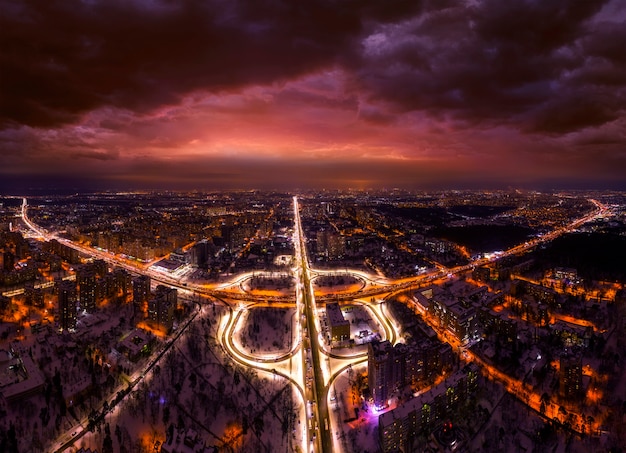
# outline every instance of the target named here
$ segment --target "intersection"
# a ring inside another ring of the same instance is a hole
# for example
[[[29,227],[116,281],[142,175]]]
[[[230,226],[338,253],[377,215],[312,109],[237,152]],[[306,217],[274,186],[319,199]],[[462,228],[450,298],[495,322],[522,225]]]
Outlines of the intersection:
[[[364,363],[367,355],[363,353],[333,353],[322,339],[319,317],[317,311],[317,302],[348,301],[366,306],[382,327],[383,339],[395,343],[398,334],[394,322],[390,320],[375,299],[448,279],[455,275],[506,256],[518,254],[554,238],[579,226],[583,223],[608,213],[608,208],[594,201],[597,210],[575,221],[568,225],[527,243],[518,245],[494,257],[478,259],[467,265],[447,269],[439,268],[421,275],[398,280],[391,280],[371,275],[361,271],[344,271],[366,282],[359,290],[319,296],[316,300],[312,285],[312,280],[328,271],[312,271],[309,267],[305,238],[300,217],[298,198],[293,197],[294,228],[293,233],[294,254],[295,300],[292,295],[262,295],[244,291],[241,283],[251,275],[236,275],[231,282],[211,286],[186,282],[152,270],[145,266],[138,266],[107,252],[76,244],[43,230],[29,220],[27,214],[27,199],[22,200],[22,217],[25,224],[38,236],[47,239],[56,239],[84,254],[106,260],[109,264],[122,267],[134,273],[149,275],[154,281],[176,287],[181,291],[190,294],[215,297],[228,309],[228,315],[223,319],[218,331],[221,344],[227,354],[242,366],[251,367],[284,378],[294,386],[301,400],[300,417],[306,421],[301,427],[302,444],[304,451],[317,452],[340,451],[339,439],[331,433],[338,433],[328,409],[330,395],[329,391],[335,379],[352,366]],[[258,307],[291,308],[295,310],[293,319],[291,347],[287,353],[270,357],[260,357],[246,351],[234,340],[236,331],[246,310]]]

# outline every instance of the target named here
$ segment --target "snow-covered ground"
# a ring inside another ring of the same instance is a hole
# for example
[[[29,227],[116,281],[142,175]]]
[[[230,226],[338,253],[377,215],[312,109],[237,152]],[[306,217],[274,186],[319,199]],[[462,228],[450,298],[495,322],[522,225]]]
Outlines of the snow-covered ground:
[[[365,287],[365,282],[362,278],[347,274],[322,274],[312,279],[315,295],[325,295],[344,292],[357,292]]]
[[[114,451],[154,451],[155,442],[165,443],[165,449],[182,449],[183,442],[177,447],[177,436],[190,430],[198,435],[194,438],[198,449],[201,445],[218,447],[221,451],[254,452],[294,451],[296,440],[293,431],[297,424],[293,390],[290,384],[279,376],[236,365],[224,352],[215,337],[220,318],[227,312],[224,307],[216,306],[214,312],[212,308],[205,308],[204,313],[195,320],[171,349],[137,387],[104,421],[109,424]],[[103,429],[83,437],[77,445],[100,450],[107,435]],[[168,430],[174,433],[169,444],[167,437]]]
[[[371,409],[360,397],[357,391],[358,385],[366,385],[367,363],[345,369],[336,379],[329,392],[329,411],[332,418],[331,424],[333,432],[333,444],[345,452],[375,453],[379,451],[378,433],[377,429],[378,423],[377,415]]]
[[[294,294],[295,281],[292,275],[288,273],[277,273],[273,274],[269,273],[261,273],[244,280],[241,284],[241,290],[255,294],[264,294],[265,291],[269,294],[286,295]]]
[[[246,311],[246,315],[245,319],[240,321],[243,327],[238,332],[239,334],[237,340],[249,355],[263,357],[268,355],[280,355],[285,354],[291,349],[292,343],[292,334],[294,326],[294,321],[295,309],[265,308],[253,308]]]

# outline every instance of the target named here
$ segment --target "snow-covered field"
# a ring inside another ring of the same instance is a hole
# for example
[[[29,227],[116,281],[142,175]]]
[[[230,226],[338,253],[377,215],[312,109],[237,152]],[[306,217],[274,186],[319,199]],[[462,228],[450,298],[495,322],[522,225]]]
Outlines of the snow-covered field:
[[[167,451],[194,451],[202,446],[217,446],[220,451],[253,452],[295,451],[293,430],[296,420],[293,391],[290,384],[280,377],[250,368],[242,368],[227,357],[215,339],[216,328],[227,309],[216,305],[215,311],[208,309],[192,323],[176,344],[126,399],[105,420],[111,432],[113,451],[154,451],[155,443],[160,442]],[[84,437],[76,444],[101,451],[107,435],[104,428]],[[189,450],[184,450],[185,437],[196,446]],[[168,438],[167,432],[174,433]]]
[[[269,353],[273,355],[280,355],[285,354],[290,350],[292,343],[292,324],[294,320],[295,309],[254,308],[247,311],[247,316],[242,322],[243,327],[239,332],[239,336],[238,340],[242,347],[251,355],[258,355],[260,358]]]

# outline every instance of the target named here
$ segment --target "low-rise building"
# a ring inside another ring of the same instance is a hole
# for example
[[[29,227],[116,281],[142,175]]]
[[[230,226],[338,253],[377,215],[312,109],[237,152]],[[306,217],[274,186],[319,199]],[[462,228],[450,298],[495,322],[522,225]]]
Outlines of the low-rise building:
[[[141,329],[134,329],[132,332],[119,342],[116,349],[125,356],[132,362],[137,362],[143,353],[148,353],[155,339],[153,335]]]
[[[331,341],[342,341],[350,339],[350,322],[344,318],[339,305],[336,303],[328,303],[326,306],[326,314],[330,329],[331,337]]]
[[[16,365],[22,371],[21,375],[23,378],[2,388],[2,393],[6,401],[10,402],[22,400],[38,393],[42,390],[45,382],[44,377],[38,366],[34,362],[27,354],[24,354],[17,359]]]

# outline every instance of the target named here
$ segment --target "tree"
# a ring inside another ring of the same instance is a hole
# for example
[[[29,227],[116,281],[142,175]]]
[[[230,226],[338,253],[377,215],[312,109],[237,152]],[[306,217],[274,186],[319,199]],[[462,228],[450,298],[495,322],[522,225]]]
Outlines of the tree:
[[[113,453],[113,442],[110,433],[110,428],[108,422],[105,426],[105,437],[103,443],[102,452],[105,453]]]
[[[282,421],[281,425],[282,433],[283,437],[287,435],[289,428],[289,421],[288,416],[285,416]]]
[[[550,396],[546,393],[545,392],[541,395],[540,400],[540,413],[545,415],[547,406],[549,404],[550,400]]]
[[[15,427],[11,422],[9,429],[6,434],[6,439],[3,435],[2,443],[4,443],[6,450],[2,450],[8,452],[13,452],[18,453],[18,442],[16,436]]]
[[[562,423],[565,419],[566,414],[567,416],[567,411],[564,406],[561,405],[558,410],[558,414],[561,416],[562,420],[561,419]]]
[[[41,421],[43,427],[47,426],[48,423],[50,418],[48,407],[42,407],[40,411],[39,417]]]
[[[260,437],[264,430],[264,423],[263,416],[261,415],[257,415],[254,419],[253,424],[253,428],[255,432],[256,435]]]
[[[174,437],[174,426],[171,422],[169,426],[168,425],[167,434],[168,444],[170,444],[170,446],[172,442]]]
[[[162,417],[163,424],[165,425],[169,422],[170,416],[170,410],[169,405],[164,407]]]
[[[119,425],[116,424],[115,430],[115,434],[119,445],[120,444],[121,446],[122,433],[120,428]]]

